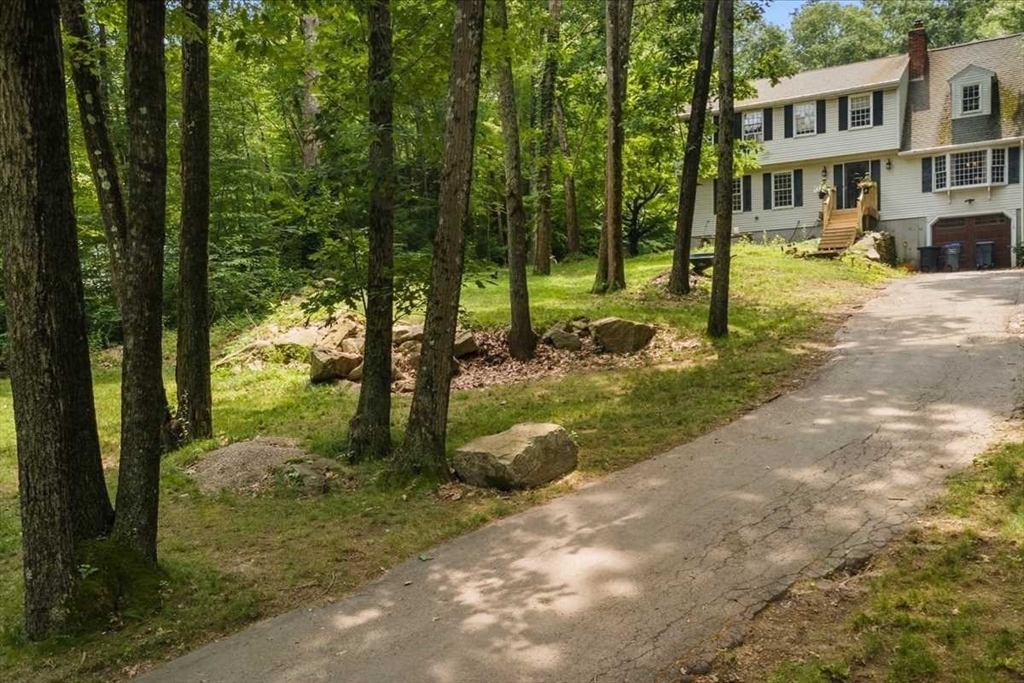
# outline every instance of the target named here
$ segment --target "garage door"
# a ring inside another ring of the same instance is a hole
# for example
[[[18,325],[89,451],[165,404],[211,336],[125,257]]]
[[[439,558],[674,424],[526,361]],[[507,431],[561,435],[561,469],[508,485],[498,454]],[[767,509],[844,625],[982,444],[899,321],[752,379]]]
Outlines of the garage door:
[[[994,260],[996,268],[1007,268],[1011,266],[1011,240],[1010,219],[1001,213],[989,215],[942,219],[932,227],[932,245],[941,246],[951,242],[961,242],[963,246],[960,262],[960,269],[965,270],[975,269],[975,243],[983,241],[994,241]]]

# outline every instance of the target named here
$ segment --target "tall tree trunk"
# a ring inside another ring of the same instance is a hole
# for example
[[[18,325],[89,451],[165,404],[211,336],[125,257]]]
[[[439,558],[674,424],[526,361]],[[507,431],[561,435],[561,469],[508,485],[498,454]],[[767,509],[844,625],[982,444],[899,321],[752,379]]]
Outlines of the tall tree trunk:
[[[178,401],[178,416],[189,439],[207,439],[213,437],[210,362],[208,266],[209,262],[210,146],[208,0],[182,0],[185,16],[201,34],[198,38],[185,36],[182,49],[182,120],[181,165],[182,203],[179,242],[178,319],[176,377]]]
[[[539,96],[539,113],[540,133],[538,163],[538,207],[534,269],[537,274],[548,275],[551,270],[552,241],[551,200],[554,95],[557,72],[560,19],[562,0],[549,0],[549,23],[546,33],[546,52]]]
[[[480,80],[485,0],[463,0],[455,4],[452,57],[448,89],[444,156],[440,190],[438,227],[434,239],[430,286],[427,301],[423,349],[419,364],[408,424],[403,444],[395,456],[395,466],[400,471],[421,474],[432,479],[447,480],[450,476],[445,456],[446,427],[449,404],[454,342],[464,263],[465,228],[469,215],[469,198],[472,179],[474,140]]]
[[[622,158],[624,145],[623,108],[626,92],[627,67],[633,7],[633,0],[606,0],[607,133],[605,179],[605,214],[602,240],[606,255],[605,260],[599,259],[599,268],[594,290],[598,292],[625,288],[623,243],[622,236]]]
[[[120,542],[155,564],[162,426],[167,412],[161,374],[162,285],[166,195],[166,97],[164,44],[165,11],[163,2],[129,2],[127,20],[127,107],[130,137],[129,160],[128,230],[125,245],[125,300],[123,309],[125,338],[123,353],[121,451],[114,532]]]
[[[108,128],[106,89],[100,78],[98,54],[87,19],[84,0],[60,0],[61,16],[65,30],[74,40],[69,51],[72,77],[91,171],[104,227],[110,265],[112,286],[119,305],[124,301],[123,268],[125,239],[127,231],[127,218],[117,159]]]
[[[522,194],[521,155],[514,82],[511,57],[504,49],[498,71],[499,81],[499,106],[504,147],[505,187],[505,203],[508,216],[508,248],[511,318],[511,327],[509,335],[509,349],[512,357],[521,360],[532,358],[536,348],[536,336],[532,328],[526,270],[527,266],[527,247],[526,220]],[[494,14],[502,46],[507,46],[508,20],[505,0],[494,0]]]
[[[556,99],[555,106],[555,116],[560,149],[566,165],[563,181],[566,210],[567,251],[570,256],[578,256],[581,250],[573,160],[571,154],[563,110],[561,104]]]
[[[105,488],[101,489],[105,509],[80,497],[72,470],[85,466],[100,465],[72,189],[68,129],[57,0],[8,0],[0,14],[0,162],[0,251],[4,264],[4,293],[7,309],[22,531],[25,629],[31,639],[40,639],[68,624],[76,582],[75,540],[87,529],[93,536],[95,520],[85,524],[76,516],[99,517],[100,529],[110,523],[110,508]]]
[[[734,0],[720,0],[720,35],[718,48],[720,121],[718,152],[718,177],[716,203],[717,208],[712,289],[708,321],[708,334],[713,337],[725,337],[728,333],[728,316],[732,213],[733,143],[734,80],[733,67]]]
[[[683,169],[680,177],[673,259],[668,291],[677,294],[685,294],[690,291],[689,264],[696,195],[711,76],[714,58],[715,34],[719,0],[704,0],[701,34],[686,143],[683,160]]]
[[[318,164],[319,152],[319,143],[316,133],[316,120],[319,110],[319,104],[315,91],[316,83],[319,77],[319,71],[311,64],[307,64],[304,70],[303,79],[303,97],[301,113],[302,128],[300,132],[303,163],[303,168],[307,170],[313,168]],[[319,21],[318,16],[314,14],[303,15],[301,22],[301,28],[308,60],[312,59],[311,53],[317,41]]]
[[[369,251],[364,370],[357,411],[350,424],[349,453],[354,460],[389,456],[391,448],[390,416],[391,410],[391,378],[393,306],[393,235],[396,183],[394,161],[393,122],[392,35],[390,8],[390,0],[371,0],[368,9],[368,23],[370,28],[369,85],[369,119],[375,133],[369,148],[371,180],[369,215]]]

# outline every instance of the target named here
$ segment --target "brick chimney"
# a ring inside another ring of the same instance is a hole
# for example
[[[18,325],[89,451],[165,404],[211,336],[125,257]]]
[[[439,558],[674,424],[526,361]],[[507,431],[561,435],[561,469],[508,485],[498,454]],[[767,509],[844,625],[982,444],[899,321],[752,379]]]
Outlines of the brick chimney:
[[[927,75],[928,65],[928,38],[922,20],[916,20],[908,35],[909,70],[910,80],[917,80],[922,79]]]

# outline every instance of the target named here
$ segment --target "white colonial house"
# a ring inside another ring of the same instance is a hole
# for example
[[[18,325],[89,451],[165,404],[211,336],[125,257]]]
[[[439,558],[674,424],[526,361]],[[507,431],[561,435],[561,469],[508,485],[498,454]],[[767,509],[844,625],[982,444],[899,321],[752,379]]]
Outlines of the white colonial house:
[[[759,238],[780,236],[789,240],[829,233],[830,224],[852,221],[858,207],[858,184],[866,175],[877,184],[871,204],[876,205],[878,228],[895,234],[899,259],[916,263],[919,247],[958,241],[964,244],[963,265],[973,267],[973,245],[979,241],[994,241],[996,267],[1011,266],[1014,245],[1024,244],[1022,162],[1024,143],[1024,34],[929,50],[925,28],[918,22],[909,33],[909,53],[841,66],[799,73],[774,85],[765,80],[755,82],[757,97],[737,102],[733,130],[736,136],[760,142],[759,170],[733,181],[733,231]],[[708,179],[698,189],[693,231],[696,242],[714,235],[714,182]],[[824,182],[836,189],[824,202],[818,191]]]

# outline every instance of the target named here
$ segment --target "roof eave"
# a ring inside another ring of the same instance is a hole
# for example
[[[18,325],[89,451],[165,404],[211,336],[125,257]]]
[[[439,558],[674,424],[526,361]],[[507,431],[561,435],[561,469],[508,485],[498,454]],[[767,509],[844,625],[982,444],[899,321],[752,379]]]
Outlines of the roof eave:
[[[880,89],[888,89],[899,85],[901,78],[897,78],[878,83],[864,84],[853,87],[824,91],[795,97],[766,100],[752,100],[745,103],[737,103],[733,109],[738,112],[749,110],[817,100],[818,99],[827,99],[845,95],[874,91]],[[690,114],[687,112],[682,115],[684,121],[689,119]],[[708,113],[717,114],[719,110],[713,107]]]

